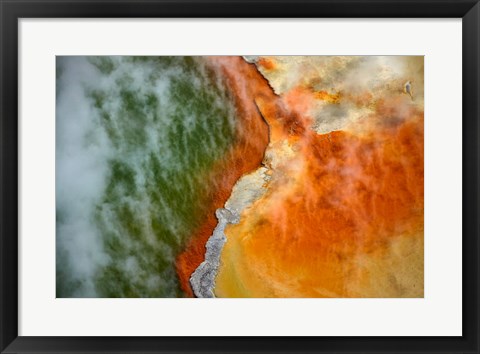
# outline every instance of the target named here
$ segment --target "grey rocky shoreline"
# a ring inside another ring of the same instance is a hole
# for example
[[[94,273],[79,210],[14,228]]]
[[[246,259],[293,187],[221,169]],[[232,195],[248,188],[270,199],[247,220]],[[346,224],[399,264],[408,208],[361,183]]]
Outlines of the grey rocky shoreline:
[[[265,185],[270,179],[267,168],[263,166],[251,173],[243,176],[238,180],[233,189],[230,198],[225,204],[225,208],[219,208],[216,212],[218,223],[206,245],[206,250],[205,259],[193,273],[190,278],[190,283],[196,297],[203,298],[211,298],[215,297],[214,291],[215,287],[215,280],[220,264],[220,258],[223,247],[227,240],[224,232],[228,224],[238,224],[240,221],[240,215],[245,209],[249,207],[264,194],[266,190]]]
[[[234,211],[229,210],[225,208],[220,208],[216,210],[216,216],[218,220],[218,224],[214,230],[212,235],[207,242],[206,249],[205,259],[190,277],[190,282],[195,295],[200,298],[211,298],[215,297],[214,292],[215,282],[215,278],[217,274],[220,263],[220,256],[226,239],[224,231],[227,224],[235,224],[239,222],[239,215]]]

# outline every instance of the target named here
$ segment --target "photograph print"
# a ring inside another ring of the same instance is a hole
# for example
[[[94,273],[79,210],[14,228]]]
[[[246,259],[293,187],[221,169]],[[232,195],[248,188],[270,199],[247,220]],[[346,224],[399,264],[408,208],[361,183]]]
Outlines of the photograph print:
[[[424,56],[262,56],[56,56],[56,298],[424,298]]]

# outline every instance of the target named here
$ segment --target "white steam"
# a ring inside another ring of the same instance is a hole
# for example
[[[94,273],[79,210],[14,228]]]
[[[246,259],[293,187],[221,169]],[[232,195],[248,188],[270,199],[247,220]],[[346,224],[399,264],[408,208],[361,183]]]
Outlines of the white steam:
[[[103,192],[107,170],[105,162],[108,157],[108,140],[99,125],[98,120],[89,100],[85,95],[84,84],[95,80],[97,75],[95,68],[84,58],[78,57],[63,58],[59,57],[57,61],[57,69],[60,75],[57,81],[56,130],[56,165],[57,257],[62,256],[67,258],[64,263],[57,260],[57,266],[70,266],[69,273],[75,276],[75,280],[82,281],[81,292],[74,296],[95,296],[95,291],[92,279],[97,266],[107,262],[107,257],[103,252],[101,239],[93,223],[93,207]]]

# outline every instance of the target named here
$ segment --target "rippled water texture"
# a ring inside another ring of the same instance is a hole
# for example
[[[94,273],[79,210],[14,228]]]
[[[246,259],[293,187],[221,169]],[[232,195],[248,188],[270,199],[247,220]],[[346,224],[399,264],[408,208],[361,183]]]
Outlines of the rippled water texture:
[[[180,297],[188,294],[188,287],[181,288],[175,262],[192,237],[229,195],[227,191],[243,171],[259,163],[264,148],[257,142],[249,166],[243,165],[229,178],[215,176],[215,172],[232,161],[250,123],[242,124],[236,117],[238,103],[226,88],[226,82],[219,73],[222,69],[203,58],[181,57],[57,57],[56,150],[57,297]],[[225,195],[223,199],[218,196],[219,191]],[[199,265],[194,261],[190,269]],[[251,117],[242,120],[247,123]]]

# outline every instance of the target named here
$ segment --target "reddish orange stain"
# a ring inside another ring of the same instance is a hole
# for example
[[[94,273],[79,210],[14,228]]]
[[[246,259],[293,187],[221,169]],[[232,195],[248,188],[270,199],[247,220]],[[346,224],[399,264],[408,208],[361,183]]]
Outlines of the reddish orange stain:
[[[277,65],[275,61],[271,58],[261,57],[258,61],[258,65],[262,66],[264,69],[268,70],[272,70],[276,69]]]

